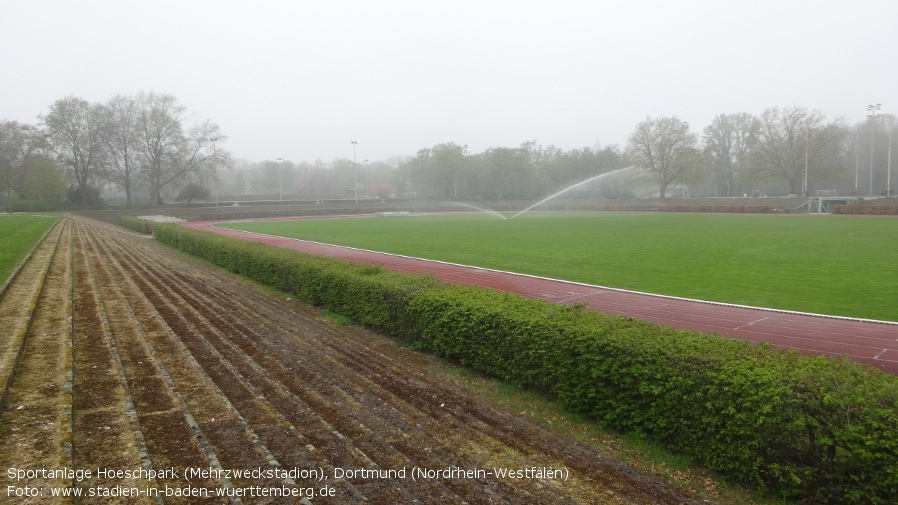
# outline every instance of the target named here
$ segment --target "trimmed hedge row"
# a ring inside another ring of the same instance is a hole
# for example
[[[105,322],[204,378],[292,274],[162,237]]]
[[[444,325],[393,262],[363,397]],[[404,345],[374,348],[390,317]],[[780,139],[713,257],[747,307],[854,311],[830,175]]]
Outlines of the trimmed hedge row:
[[[159,240],[255,280],[276,287],[394,337],[511,382],[555,394],[571,409],[587,413],[611,427],[654,438],[735,480],[818,502],[887,504],[898,502],[898,378],[851,361],[807,356],[762,345],[662,327],[653,324],[489,290],[445,284],[428,276],[413,276],[194,231],[175,225],[158,225],[155,233]]]
[[[831,209],[832,213],[839,214],[868,215],[898,215],[898,205],[894,204],[883,205],[869,204],[848,204],[846,205],[833,205]]]
[[[688,213],[780,213],[785,211],[781,208],[769,205],[753,205],[689,204],[685,203],[681,204],[660,202],[643,203],[635,200],[635,202],[621,203],[610,202],[606,203],[560,203],[540,209],[545,210],[550,208],[554,210],[577,211],[612,211],[635,212],[665,212]]]
[[[144,234],[151,233],[151,228],[149,222],[130,215],[119,215],[119,221],[122,226]]]
[[[8,200],[2,207],[3,210],[9,212],[50,212],[62,210],[66,207],[65,203],[61,201],[49,200]]]

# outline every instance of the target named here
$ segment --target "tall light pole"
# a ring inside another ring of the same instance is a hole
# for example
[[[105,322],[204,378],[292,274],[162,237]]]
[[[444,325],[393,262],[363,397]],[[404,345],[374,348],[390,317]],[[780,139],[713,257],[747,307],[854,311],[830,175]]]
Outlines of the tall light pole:
[[[868,105],[867,110],[872,112],[867,117],[871,119],[871,140],[870,163],[869,186],[869,195],[873,196],[873,169],[874,165],[873,161],[874,151],[875,122],[876,114],[876,110],[881,109],[881,104],[872,105]]]
[[[856,143],[855,147],[856,155],[856,168],[855,181],[855,185],[854,196],[858,195],[858,184],[859,162],[859,127],[856,126]]]
[[[212,173],[215,196],[215,206],[218,207],[219,205],[218,176],[217,173],[217,162],[213,160],[212,165]],[[219,140],[216,136],[210,139],[212,143],[213,149],[213,153],[217,152],[215,143]]]
[[[887,175],[886,196],[891,197],[892,195],[890,179],[891,165],[891,153],[892,133],[892,129],[894,121],[894,115],[891,115],[889,119],[889,128],[888,132],[889,138],[888,148],[887,167]]]
[[[356,154],[356,149],[357,141],[353,140],[351,142],[353,146],[353,156],[354,178],[355,199],[355,203],[358,203],[358,188],[357,177]]]
[[[281,175],[282,169],[282,158],[277,158],[277,171],[279,190],[279,201],[282,201],[282,173]]]
[[[809,198],[808,177],[808,151],[809,135],[810,127],[806,131],[805,154],[805,165],[804,184],[805,196]]]

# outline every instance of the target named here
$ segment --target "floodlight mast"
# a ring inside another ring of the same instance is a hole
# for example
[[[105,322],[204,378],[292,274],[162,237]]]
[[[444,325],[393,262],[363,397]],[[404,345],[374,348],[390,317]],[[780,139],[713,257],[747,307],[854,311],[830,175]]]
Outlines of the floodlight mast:
[[[873,159],[874,153],[875,121],[876,117],[876,111],[881,108],[881,104],[872,104],[867,106],[867,110],[872,113],[866,117],[871,118],[871,140],[869,186],[869,195],[873,197],[873,177],[874,163]]]
[[[891,197],[892,195],[891,184],[890,180],[891,172],[891,162],[892,140],[892,129],[894,121],[894,115],[890,115],[889,122],[889,128],[888,133],[889,139],[888,143],[887,172],[886,197]]]
[[[358,202],[358,186],[357,177],[356,154],[356,149],[357,141],[353,140],[351,142],[353,146],[353,156],[354,178],[355,200],[356,205]]]
[[[804,183],[805,197],[809,198],[808,175],[808,152],[809,134],[810,130],[809,127],[806,131],[805,148],[805,166]]]
[[[282,158],[278,157],[277,160],[277,171],[279,190],[279,201],[282,201],[282,193],[283,195],[282,188]]]
[[[856,126],[856,140],[855,147],[856,161],[855,182],[854,195],[858,195],[858,185],[859,163],[859,127]]]
[[[368,158],[362,161],[364,161],[364,167],[366,182],[366,186],[365,195],[370,197],[370,190],[369,181],[370,181],[368,169]]]

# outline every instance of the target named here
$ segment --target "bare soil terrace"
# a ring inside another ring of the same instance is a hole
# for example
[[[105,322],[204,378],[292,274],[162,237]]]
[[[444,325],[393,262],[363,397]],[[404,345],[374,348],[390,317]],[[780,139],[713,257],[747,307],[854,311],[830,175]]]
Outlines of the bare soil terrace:
[[[141,490],[144,495],[127,498],[128,503],[291,503],[283,498],[258,496],[263,489],[321,489],[328,485],[333,496],[294,497],[293,503],[592,503],[685,504],[700,500],[583,445],[549,431],[429,372],[431,358],[405,349],[360,328],[333,324],[312,307],[267,293],[235,277],[177,254],[149,240],[88,219],[63,219],[36,251],[0,304],[0,377],[4,382],[4,402],[0,416],[0,503],[121,503],[122,497],[53,498],[52,489],[104,495],[124,488]],[[218,471],[187,480],[187,468],[222,470],[299,470],[322,473],[326,480],[295,478],[282,472],[245,477]],[[559,475],[538,473],[515,478],[497,476],[494,468],[560,470]],[[153,495],[166,489],[210,490],[211,497]],[[91,470],[90,479],[44,473],[40,470]],[[129,475],[97,477],[98,468],[130,471]],[[416,467],[442,472],[427,478],[412,478]],[[214,497],[215,489],[243,493],[243,497]],[[9,496],[9,485],[22,494],[39,490],[40,496]],[[10,467],[28,472],[23,479],[10,478]],[[376,470],[342,477],[341,469]],[[175,475],[153,476],[151,470],[175,469]]]

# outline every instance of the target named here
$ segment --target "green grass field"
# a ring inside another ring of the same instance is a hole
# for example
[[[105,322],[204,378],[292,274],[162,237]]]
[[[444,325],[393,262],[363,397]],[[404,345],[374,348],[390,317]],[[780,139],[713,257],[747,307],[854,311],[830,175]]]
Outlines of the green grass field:
[[[4,282],[44,233],[58,220],[58,216],[23,214],[0,215],[0,286]]]
[[[843,216],[749,215],[636,213],[568,213],[530,212],[508,221],[486,214],[439,215],[392,218],[307,220],[229,224],[232,228],[334,244],[620,288],[700,299],[826,314],[898,321],[898,219]]]

